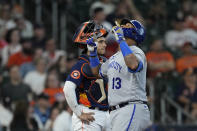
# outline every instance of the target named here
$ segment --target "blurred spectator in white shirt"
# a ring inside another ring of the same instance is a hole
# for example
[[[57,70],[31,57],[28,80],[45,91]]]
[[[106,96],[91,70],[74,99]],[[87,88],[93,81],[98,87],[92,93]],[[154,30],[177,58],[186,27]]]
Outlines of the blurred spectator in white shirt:
[[[6,65],[10,55],[11,55],[20,51],[21,51],[21,47],[22,48],[19,42],[20,42],[20,33],[18,29],[16,28],[15,28],[8,30],[8,31],[6,35],[6,40],[8,43],[8,45],[3,48],[1,53],[2,59],[2,66],[5,66]]]
[[[32,38],[33,36],[33,27],[32,23],[24,18],[25,17],[21,15],[23,14],[17,14],[19,15],[15,17],[16,28],[17,26],[21,32],[21,36],[24,38]]]
[[[49,38],[51,39],[47,40],[46,45],[46,50],[43,55],[43,56],[47,61],[47,67],[50,67],[56,63],[60,56],[64,56],[66,53],[62,50],[57,50],[56,47],[56,42],[53,38]]]
[[[2,4],[0,10],[0,34],[5,34],[7,29],[6,26],[7,22],[10,20],[11,16],[11,6],[8,4]]]
[[[102,7],[98,7],[93,10],[93,14],[92,17],[94,21],[98,24],[99,24],[103,25],[106,29],[111,30],[112,26],[109,22],[106,21],[106,15],[103,8]]]
[[[0,103],[0,117],[1,115],[0,120],[1,127],[3,127],[8,128],[13,118],[13,113],[9,110],[6,108]]]
[[[12,10],[11,14],[12,12],[12,19],[11,19],[7,22],[6,27],[8,29],[15,28],[17,27],[21,32],[21,36],[24,38],[29,38],[33,37],[33,27],[30,21],[27,20],[24,16],[24,12],[23,8],[19,5],[17,5],[17,4],[13,6]]]
[[[63,109],[60,114],[59,114],[54,122],[53,129],[53,131],[72,131],[72,111],[67,104],[66,100],[64,103],[63,101]]]
[[[13,5],[13,6],[10,13],[11,13],[11,19],[8,19],[10,20],[6,22],[6,26],[5,26],[7,30],[14,28],[19,28],[19,29],[21,32],[21,36],[25,38],[29,38],[33,36],[33,28],[31,22],[27,20],[24,16],[24,11],[22,7],[20,5],[17,4]]]
[[[104,8],[104,12],[107,16],[108,15],[114,11],[115,9],[115,5],[110,1],[112,0],[99,0],[101,1],[97,1],[92,4],[90,8],[90,12],[89,10],[90,14],[91,17],[94,11],[94,9],[99,7]]]
[[[36,66],[36,70],[34,71],[29,72],[26,76],[25,75],[24,82],[29,85],[30,85],[31,88],[33,92],[37,95],[41,94],[42,93],[44,89],[44,85],[46,78],[46,63],[45,59],[41,58],[37,60],[35,64]]]
[[[190,29],[186,29],[184,25],[184,18],[182,13],[178,11],[176,19],[173,23],[173,25],[174,29],[167,31],[165,35],[165,40],[166,46],[172,50],[176,50],[183,46],[184,43],[187,42],[191,42],[194,47],[196,47],[197,45],[197,34],[194,30]]]

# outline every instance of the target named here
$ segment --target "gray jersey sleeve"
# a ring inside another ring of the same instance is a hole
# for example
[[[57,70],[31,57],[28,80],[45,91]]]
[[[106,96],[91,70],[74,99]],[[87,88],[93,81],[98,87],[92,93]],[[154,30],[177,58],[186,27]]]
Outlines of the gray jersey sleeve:
[[[144,66],[145,64],[145,55],[141,49],[137,47],[131,46],[133,47],[130,47],[134,53],[134,54],[137,58],[137,59],[143,63]]]
[[[107,77],[107,72],[109,61],[108,59],[107,61],[102,64],[99,70],[99,75],[102,77]]]

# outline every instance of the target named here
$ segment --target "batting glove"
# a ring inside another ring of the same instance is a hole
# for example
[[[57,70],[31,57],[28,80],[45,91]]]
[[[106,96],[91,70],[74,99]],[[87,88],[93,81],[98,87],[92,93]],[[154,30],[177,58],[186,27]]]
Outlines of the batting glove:
[[[125,41],[124,35],[121,27],[117,26],[114,26],[112,29],[112,33],[113,33],[118,43],[120,44],[121,41]]]
[[[90,38],[86,40],[88,51],[90,51],[90,56],[97,56],[97,43],[96,41],[95,43],[93,38]]]

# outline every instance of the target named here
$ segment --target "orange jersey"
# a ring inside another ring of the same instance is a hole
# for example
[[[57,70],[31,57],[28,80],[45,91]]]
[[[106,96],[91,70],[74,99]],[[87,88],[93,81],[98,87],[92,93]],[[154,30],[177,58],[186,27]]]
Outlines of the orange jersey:
[[[185,69],[190,68],[197,68],[197,55],[193,55],[189,56],[185,56],[178,59],[177,58],[176,64],[176,68],[179,73],[182,73]]]
[[[156,64],[162,62],[162,61],[166,61],[171,62],[169,61],[174,61],[174,59],[172,55],[167,51],[163,52],[155,52],[151,51],[152,52],[148,52],[146,55],[148,63],[150,61]],[[165,68],[160,68],[160,69],[153,71],[150,72],[151,77],[152,76],[154,76],[159,72],[166,72],[170,70]]]
[[[9,67],[13,65],[18,65],[19,66],[23,64],[23,63],[30,62],[32,61],[32,57],[30,56],[24,56],[21,52],[17,52],[19,53],[16,53],[10,56],[10,58],[9,58],[7,66]]]
[[[63,88],[59,87],[61,88],[47,88],[44,90],[44,94],[45,93],[49,95],[49,100],[51,104],[55,104],[54,103],[57,99],[58,96],[63,95],[64,95],[63,90]]]

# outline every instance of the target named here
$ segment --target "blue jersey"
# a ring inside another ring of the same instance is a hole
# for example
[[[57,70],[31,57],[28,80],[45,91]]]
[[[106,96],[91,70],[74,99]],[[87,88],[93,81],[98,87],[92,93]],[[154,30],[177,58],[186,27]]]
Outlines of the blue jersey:
[[[77,100],[79,104],[82,104],[88,107],[95,107],[104,108],[108,108],[107,93],[107,79],[98,79],[94,76],[93,76],[90,65],[89,64],[89,57],[86,55],[81,55],[79,58],[78,62],[74,65],[70,73],[67,78],[67,81],[70,81],[76,84],[77,85],[76,92]],[[104,62],[106,58],[102,57],[100,59],[101,62]]]

